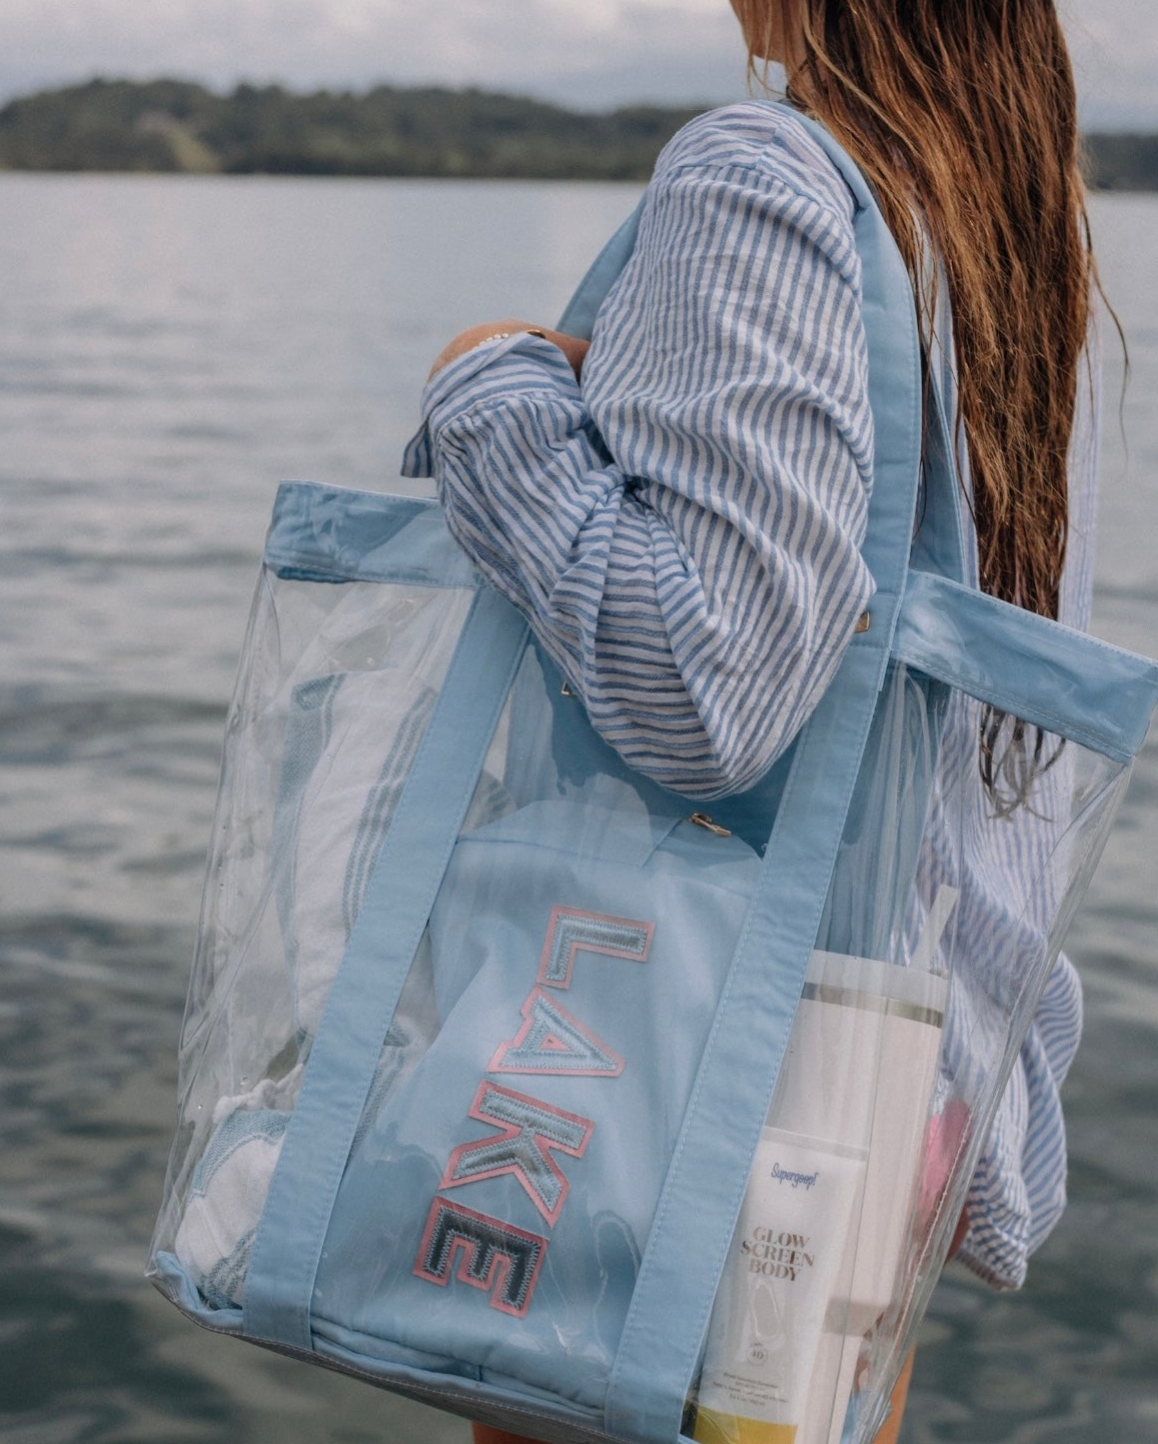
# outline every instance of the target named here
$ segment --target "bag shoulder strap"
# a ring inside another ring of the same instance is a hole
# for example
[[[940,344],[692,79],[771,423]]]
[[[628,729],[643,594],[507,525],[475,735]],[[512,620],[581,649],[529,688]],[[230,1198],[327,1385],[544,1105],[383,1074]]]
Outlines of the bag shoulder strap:
[[[247,1271],[242,1330],[251,1337],[308,1351],[312,1348],[311,1308],[318,1269],[337,1192],[389,1028],[527,640],[526,622],[498,592],[484,586],[477,592],[392,822],[367,884],[365,898],[325,1005],[301,1088],[273,1174]]]
[[[834,680],[796,743],[793,765],[699,1073],[636,1283],[607,1398],[604,1424],[609,1435],[664,1444],[678,1437],[682,1404],[693,1379],[730,1240],[812,952],[843,829],[892,645],[906,583],[921,459],[922,393],[919,338],[912,289],[900,255],[864,179],[826,132],[803,121],[838,167],[854,195],[856,240],[862,264],[864,321],[868,344],[870,397],[875,421],[874,481],[864,555],[876,584],[868,631],[853,638]]]
[[[591,339],[598,310],[633,253],[645,204],[644,198],[608,241],[590,267],[567,306],[557,328],[565,333],[587,340]]]

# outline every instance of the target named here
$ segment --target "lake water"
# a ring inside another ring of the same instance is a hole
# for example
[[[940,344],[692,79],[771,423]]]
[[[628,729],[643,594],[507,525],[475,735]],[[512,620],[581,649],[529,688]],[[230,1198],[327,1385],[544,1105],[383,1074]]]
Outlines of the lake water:
[[[357,487],[396,487],[397,458],[414,421],[420,380],[441,344],[465,324],[513,314],[550,322],[598,245],[635,202],[636,186],[0,176],[0,952],[0,1436],[10,1444],[340,1444],[463,1444],[466,1426],[355,1383],[203,1334],[184,1321],[140,1277],[175,1113],[175,1050],[215,786],[220,733],[273,487],[282,476],[304,476]],[[1152,734],[1097,882],[1070,942],[1088,985],[1088,1036],[1066,1091],[1071,1133],[1071,1208],[1018,1295],[998,1297],[951,1270],[926,1325],[905,1437],[909,1444],[1096,1444],[1158,1440],[1158,739]],[[1113,196],[1093,204],[1105,281],[1127,327],[1135,372],[1118,427],[1120,368],[1110,355],[1097,631],[1122,645],[1158,651],[1158,295],[1154,286],[1158,198]]]

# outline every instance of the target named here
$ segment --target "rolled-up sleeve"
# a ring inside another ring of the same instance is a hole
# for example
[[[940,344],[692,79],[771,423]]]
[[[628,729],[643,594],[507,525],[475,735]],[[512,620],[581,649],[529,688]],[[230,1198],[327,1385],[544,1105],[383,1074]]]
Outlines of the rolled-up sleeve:
[[[580,386],[559,349],[528,335],[487,342],[440,371],[423,396],[423,425],[406,453],[407,474],[434,476],[449,528],[484,574],[520,608],[584,702],[597,730],[632,765],[667,787],[701,799],[742,790],[758,781],[799,730],[830,680],[873,587],[860,556],[871,484],[872,428],[852,203],[836,171],[799,126],[762,106],[737,106],[702,117],[680,133],[664,153],[648,192],[635,253],[601,310]]]

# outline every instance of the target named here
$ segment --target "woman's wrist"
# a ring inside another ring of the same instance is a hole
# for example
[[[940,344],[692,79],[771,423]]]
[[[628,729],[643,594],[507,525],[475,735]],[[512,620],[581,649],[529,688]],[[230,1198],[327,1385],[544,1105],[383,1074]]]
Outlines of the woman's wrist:
[[[475,326],[461,333],[445,348],[436,361],[428,379],[432,379],[447,365],[481,345],[522,335],[529,335],[545,340],[562,351],[576,378],[580,378],[589,345],[588,341],[557,331],[538,327],[526,322],[513,320]]]
[[[550,339],[544,330],[523,322],[509,321],[481,325],[466,330],[453,339],[436,360],[430,374],[431,378],[453,361],[485,344],[523,334],[532,335],[542,339]]]

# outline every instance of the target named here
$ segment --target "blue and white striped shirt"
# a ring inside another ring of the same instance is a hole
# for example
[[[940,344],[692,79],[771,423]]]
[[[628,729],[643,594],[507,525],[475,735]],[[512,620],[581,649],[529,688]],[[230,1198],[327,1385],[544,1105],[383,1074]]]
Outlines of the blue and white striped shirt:
[[[650,190],[635,253],[600,313],[580,388],[559,349],[533,337],[516,337],[471,351],[439,373],[425,395],[426,439],[450,529],[486,575],[530,616],[542,641],[584,702],[597,730],[635,767],[667,786],[700,798],[742,790],[759,779],[794,736],[828,684],[873,586],[860,557],[871,477],[873,435],[850,193],[802,130],[769,126],[765,109],[745,107],[692,123],[664,152]],[[407,458],[411,475],[430,469],[420,447]]]
[[[873,431],[851,194],[824,152],[788,112],[745,103],[700,116],[667,145],[648,190],[635,252],[600,311],[580,385],[557,347],[527,334],[488,342],[451,362],[431,380],[423,399],[424,424],[406,452],[405,474],[434,477],[450,529],[486,577],[527,614],[541,642],[582,697],[595,727],[631,765],[672,789],[704,799],[754,785],[790,743],[831,679],[874,585],[860,557],[872,477]],[[965,1260],[994,1284],[1020,1284],[1028,1251],[1044,1238],[1064,1203],[1065,1150],[1056,1095],[1080,1029],[1080,989],[1064,958],[1051,981],[974,1187]]]

